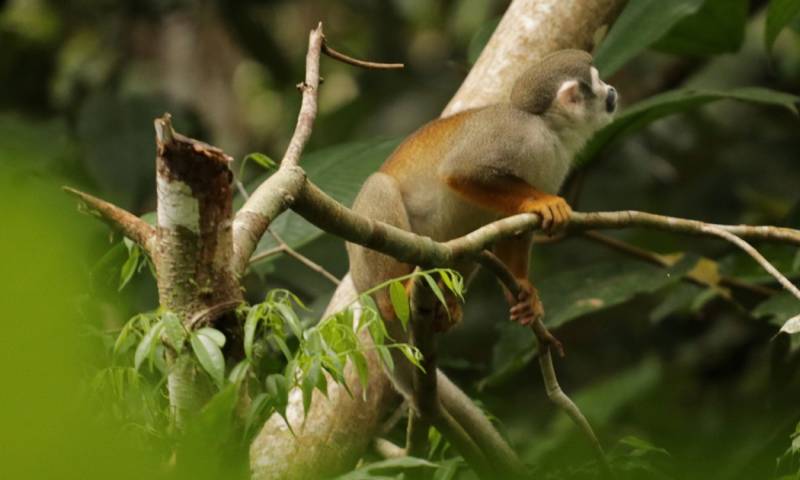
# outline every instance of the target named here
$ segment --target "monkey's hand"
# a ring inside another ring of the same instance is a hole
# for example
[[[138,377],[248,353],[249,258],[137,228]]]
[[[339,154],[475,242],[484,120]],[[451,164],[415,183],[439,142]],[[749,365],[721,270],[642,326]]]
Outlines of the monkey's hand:
[[[511,320],[516,322],[524,326],[530,326],[533,330],[541,346],[547,346],[556,351],[561,358],[565,356],[564,348],[560,341],[554,337],[544,325],[542,321],[544,314],[544,310],[536,289],[530,282],[525,281],[521,283],[522,289],[516,300],[516,303],[512,304],[510,311]]]
[[[541,229],[546,233],[551,234],[564,228],[569,221],[571,208],[567,202],[561,197],[548,194],[541,194],[541,195],[525,201],[522,207],[522,211],[526,213],[533,213],[539,215],[541,219]]]

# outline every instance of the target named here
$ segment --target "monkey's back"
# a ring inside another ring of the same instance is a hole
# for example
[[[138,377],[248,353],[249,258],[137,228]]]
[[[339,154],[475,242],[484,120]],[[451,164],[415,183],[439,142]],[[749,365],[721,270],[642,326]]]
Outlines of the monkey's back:
[[[402,195],[412,231],[443,242],[462,235],[503,216],[495,212],[477,207],[446,186],[442,188],[448,164],[468,165],[476,169],[476,175],[480,175],[479,169],[509,172],[535,185],[545,184],[544,190],[557,190],[568,168],[568,163],[553,158],[559,150],[558,138],[531,138],[531,132],[537,131],[542,121],[539,117],[516,109],[509,105],[495,105],[463,112],[427,123],[399,145],[382,166],[381,171],[395,179]]]

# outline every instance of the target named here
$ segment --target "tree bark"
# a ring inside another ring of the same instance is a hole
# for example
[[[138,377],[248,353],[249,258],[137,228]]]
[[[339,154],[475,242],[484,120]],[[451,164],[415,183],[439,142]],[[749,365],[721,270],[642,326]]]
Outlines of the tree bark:
[[[155,120],[157,147],[156,171],[157,189],[157,218],[155,262],[160,306],[177,314],[187,328],[195,327],[198,322],[216,321],[215,326],[230,336],[236,326],[233,310],[243,299],[237,278],[231,267],[233,245],[231,229],[232,219],[232,173],[229,168],[230,158],[219,149],[176,133],[172,128],[169,115]],[[185,417],[198,409],[210,392],[205,388],[195,364],[184,358],[176,362],[171,362],[168,383],[170,402],[176,422],[181,425]],[[231,307],[220,311],[220,304]]]

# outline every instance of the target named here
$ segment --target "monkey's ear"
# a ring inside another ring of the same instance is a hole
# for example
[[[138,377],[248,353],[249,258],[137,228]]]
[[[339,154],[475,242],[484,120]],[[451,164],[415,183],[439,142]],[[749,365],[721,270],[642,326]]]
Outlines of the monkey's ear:
[[[562,105],[566,107],[570,107],[579,103],[582,99],[582,95],[580,91],[580,86],[578,80],[569,80],[562,83],[557,93],[557,101]]]

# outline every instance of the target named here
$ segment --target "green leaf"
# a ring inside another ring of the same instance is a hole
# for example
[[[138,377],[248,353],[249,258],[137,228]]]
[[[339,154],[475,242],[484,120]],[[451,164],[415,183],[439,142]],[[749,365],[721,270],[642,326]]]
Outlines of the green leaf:
[[[254,306],[249,310],[244,327],[244,348],[246,356],[249,360],[253,361],[253,347],[255,339],[255,335],[258,325],[262,318],[260,306]]]
[[[390,298],[394,311],[401,323],[404,330],[406,330],[408,325],[410,312],[409,301],[407,293],[405,288],[401,282],[396,281],[389,284],[389,290]]]
[[[113,349],[113,354],[116,356],[123,354],[133,345],[134,339],[131,335],[131,333],[135,328],[139,321],[140,315],[136,315],[125,324],[117,337]]]
[[[658,50],[669,53],[683,55],[713,55],[738,51],[743,43],[748,11],[748,0],[705,0],[704,4],[696,13],[685,18],[672,28],[667,35],[658,41],[654,46]]]
[[[287,425],[291,430],[291,426],[285,416],[288,404],[289,388],[289,384],[285,376],[278,374],[272,374],[267,377],[265,383],[266,391],[270,397],[270,400],[276,411],[283,417]]]
[[[439,301],[445,308],[449,315],[450,312],[447,308],[447,302],[441,289],[435,280],[434,280],[428,273],[421,274]]]
[[[159,341],[163,328],[163,324],[160,320],[149,329],[140,342],[136,350],[134,358],[134,365],[137,370],[139,369],[144,360],[149,359],[152,363],[155,348]]]
[[[614,24],[595,54],[594,63],[604,77],[610,76],[631,59],[652,45],[683,19],[697,12],[703,4],[704,0],[630,0],[623,11]]]
[[[180,320],[175,313],[168,311],[162,314],[161,319],[163,323],[165,336],[168,343],[176,352],[180,354],[183,348],[187,336],[187,332],[182,325]]]
[[[619,440],[619,443],[629,447],[636,451],[640,452],[644,454],[655,453],[661,454],[669,456],[669,452],[663,448],[657,447],[650,443],[644,440],[634,436],[627,436]]]
[[[800,0],[771,0],[768,6],[765,33],[765,38],[766,50],[771,51],[778,36],[783,29],[793,21],[800,13]]]
[[[293,334],[298,338],[302,338],[302,329],[299,318],[295,312],[290,305],[283,303],[278,303],[274,306],[280,313],[289,326]]]
[[[424,371],[422,364],[421,365],[422,356],[421,352],[417,349],[408,344],[401,344],[396,346],[407,359],[416,367]]]
[[[378,353],[380,358],[386,367],[389,372],[394,371],[394,361],[389,350],[389,348],[383,345],[376,345],[376,350]]]
[[[239,178],[242,178],[242,176],[245,166],[248,161],[252,161],[268,171],[272,171],[276,170],[278,166],[277,163],[268,156],[262,153],[254,152],[247,155],[243,158],[239,172]]]
[[[758,305],[751,313],[757,318],[766,317],[771,325],[782,326],[790,319],[800,312],[800,302],[789,291],[783,291],[772,296]]]
[[[234,384],[238,384],[242,382],[246,377],[250,367],[250,362],[247,360],[242,360],[235,366],[231,370],[228,376],[229,381]]]
[[[319,359],[315,359],[312,363],[303,379],[301,386],[303,397],[303,403],[304,411],[307,415],[311,402],[314,388],[320,384],[320,377],[323,377],[321,366]]]
[[[225,335],[220,331],[211,327],[205,327],[200,329],[195,332],[199,335],[202,335],[207,337],[211,340],[220,348],[224,347],[226,340]]]
[[[122,267],[121,266],[118,291],[121,291],[129,282],[138,269],[141,255],[141,249],[134,244],[128,247],[128,257]]]
[[[362,389],[363,395],[366,396],[366,390],[368,386],[368,364],[365,355],[361,351],[355,350],[350,352],[348,356],[351,360],[356,368],[361,385]]]
[[[669,91],[640,102],[626,109],[618,115],[611,124],[596,133],[576,158],[575,162],[578,166],[587,163],[592,159],[605,147],[623,136],[631,133],[657,120],[672,114],[683,112],[718,100],[729,99],[783,107],[796,114],[799,112],[796,104],[800,98],[794,95],[758,87],[744,87],[725,91],[719,90],[682,89]]]
[[[697,257],[687,255],[673,267],[666,269],[630,260],[619,260],[600,262],[571,270],[566,270],[549,278],[540,288],[541,300],[546,307],[545,322],[549,327],[553,328],[586,314],[609,308],[627,301],[640,294],[653,292],[677,281],[694,267],[698,261]]]
[[[225,360],[218,344],[208,336],[199,334],[193,331],[190,338],[192,349],[201,366],[212,378],[218,387],[222,387],[225,377]]]

